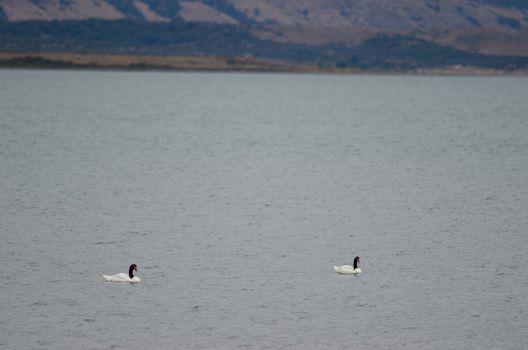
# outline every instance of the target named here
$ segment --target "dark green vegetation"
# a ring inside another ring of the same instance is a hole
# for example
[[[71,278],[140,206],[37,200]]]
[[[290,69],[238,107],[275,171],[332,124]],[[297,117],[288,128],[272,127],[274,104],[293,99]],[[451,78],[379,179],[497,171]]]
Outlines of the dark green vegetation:
[[[87,20],[83,21],[40,21],[12,22],[0,21],[0,51],[10,52],[23,51],[105,53],[134,54],[179,55],[252,56],[261,59],[274,59],[296,64],[314,64],[323,67],[353,67],[371,69],[405,70],[419,68],[438,68],[456,65],[501,69],[521,69],[528,67],[528,57],[495,56],[466,52],[442,46],[417,38],[398,35],[381,35],[354,46],[337,46],[333,45],[317,46],[279,43],[260,39],[251,34],[251,25],[237,26],[190,22],[174,21],[166,23],[157,23],[129,20],[110,21],[100,20]],[[168,12],[176,10],[167,6],[167,2],[158,1],[163,10]],[[220,0],[210,1],[218,6],[224,6]]]
[[[528,9],[528,1],[524,0],[473,0],[476,2],[474,3],[483,4],[487,4],[504,7],[510,7],[520,9]]]

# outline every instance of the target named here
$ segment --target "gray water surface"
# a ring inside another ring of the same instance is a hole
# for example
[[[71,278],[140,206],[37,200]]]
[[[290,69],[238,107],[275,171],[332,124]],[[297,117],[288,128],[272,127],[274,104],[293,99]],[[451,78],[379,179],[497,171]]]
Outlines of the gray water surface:
[[[528,78],[356,76],[264,74],[0,71],[0,349],[528,349]],[[141,284],[105,283],[100,275],[127,271],[129,264],[138,263]],[[351,262],[359,254],[363,273],[359,277],[335,275],[333,265]]]

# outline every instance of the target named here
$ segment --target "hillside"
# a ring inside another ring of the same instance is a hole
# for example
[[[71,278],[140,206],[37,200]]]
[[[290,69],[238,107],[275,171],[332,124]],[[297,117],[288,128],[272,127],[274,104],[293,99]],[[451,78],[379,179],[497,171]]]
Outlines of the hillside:
[[[401,67],[456,65],[490,65],[505,68],[525,67],[523,56],[528,58],[528,2],[521,0],[305,0],[210,0],[192,1],[170,0],[0,0],[0,51],[35,51],[112,52],[158,54],[247,55],[268,59],[327,65]]]
[[[203,0],[199,1],[179,0],[1,0],[0,5],[4,18],[10,21],[37,20],[69,20],[102,19],[113,20],[126,18],[150,21],[167,21],[178,19],[228,24],[258,24],[288,26],[344,28],[360,30],[395,31],[420,29],[425,30],[449,30],[455,28],[481,27],[489,29],[506,30],[516,30],[527,25],[528,3],[524,1],[474,0],[353,0]]]

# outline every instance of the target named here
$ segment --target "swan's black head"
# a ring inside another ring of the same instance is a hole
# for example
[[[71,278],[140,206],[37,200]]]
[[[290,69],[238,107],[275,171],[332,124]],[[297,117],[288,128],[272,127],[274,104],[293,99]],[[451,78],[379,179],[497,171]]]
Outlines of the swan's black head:
[[[132,279],[134,276],[133,271],[136,271],[137,273],[137,266],[136,264],[132,264],[129,268],[129,277]]]
[[[360,261],[360,257],[358,256],[356,256],[354,260],[354,261],[353,265],[354,269],[358,268],[358,265]]]

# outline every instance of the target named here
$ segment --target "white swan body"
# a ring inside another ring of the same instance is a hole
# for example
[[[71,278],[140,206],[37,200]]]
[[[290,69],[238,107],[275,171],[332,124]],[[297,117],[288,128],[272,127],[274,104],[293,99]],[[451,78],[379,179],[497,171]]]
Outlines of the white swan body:
[[[334,269],[336,273],[341,274],[359,274],[362,272],[360,268],[354,268],[353,266],[349,265],[341,265],[339,266],[334,266]]]
[[[129,269],[129,273],[128,274],[124,273],[120,273],[113,275],[104,275],[103,273],[102,277],[106,280],[104,281],[115,282],[124,282],[135,283],[140,282],[140,279],[136,276],[133,275],[133,271],[137,271],[137,266],[134,264],[132,264]]]
[[[339,274],[348,274],[357,275],[363,272],[361,270],[358,266],[360,259],[357,255],[354,260],[353,266],[349,265],[346,265],[334,266],[334,271]]]
[[[129,282],[131,283],[140,282],[140,279],[136,276],[130,278],[128,274],[124,273],[117,273],[119,274],[111,275],[104,275],[103,273],[102,277],[106,280],[104,281],[117,282]]]

